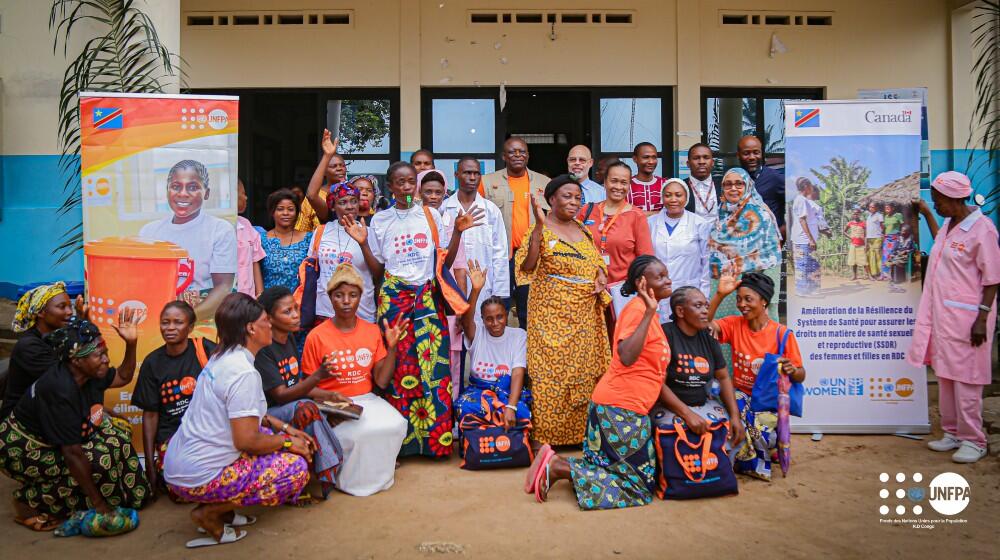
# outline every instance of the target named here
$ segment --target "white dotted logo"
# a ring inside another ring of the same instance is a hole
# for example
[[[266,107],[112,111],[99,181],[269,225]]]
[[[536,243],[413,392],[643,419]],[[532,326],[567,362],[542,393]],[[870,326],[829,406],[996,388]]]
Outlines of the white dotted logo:
[[[372,352],[366,348],[361,348],[356,352],[355,357],[356,361],[360,366],[365,367],[369,366],[371,364],[373,356]]]
[[[946,472],[936,476],[931,482],[929,489],[929,503],[939,514],[951,516],[961,513],[968,505],[970,501],[970,487],[967,481],[962,475],[951,472]]]
[[[226,128],[228,124],[228,115],[223,109],[214,109],[208,113],[208,123],[210,127],[216,130],[221,130]]]
[[[906,515],[908,511],[915,515],[921,515],[923,509],[919,502],[923,501],[925,497],[923,488],[919,486],[913,486],[906,488],[907,477],[905,473],[899,472],[892,477],[887,473],[880,473],[879,479],[883,486],[879,491],[879,498],[883,501],[878,510],[880,515],[887,516],[892,513],[898,516]],[[910,478],[913,483],[920,483],[923,479],[922,473],[914,473]]]

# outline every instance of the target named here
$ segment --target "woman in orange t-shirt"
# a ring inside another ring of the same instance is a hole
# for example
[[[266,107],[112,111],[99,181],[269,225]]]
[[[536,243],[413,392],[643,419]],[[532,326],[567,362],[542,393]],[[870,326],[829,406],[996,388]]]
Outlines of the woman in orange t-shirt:
[[[403,319],[391,327],[384,319],[385,341],[377,325],[357,318],[357,311],[364,288],[363,280],[352,264],[342,263],[337,267],[326,288],[336,315],[314,327],[306,339],[301,367],[306,372],[318,370],[327,356],[333,358],[330,377],[319,382],[319,389],[338,392],[363,408],[360,419],[340,422],[333,430],[343,449],[343,459],[336,474],[337,489],[356,496],[366,496],[390,488],[394,481],[395,461],[407,432],[407,422],[394,407],[372,392],[374,384],[386,388],[394,374],[396,346],[406,330],[408,319]]]
[[[623,308],[615,330],[612,363],[593,391],[589,406],[583,459],[559,457],[547,444],[541,447],[529,471],[525,488],[540,502],[545,501],[551,484],[560,479],[571,480],[580,508],[586,510],[621,508],[649,504],[654,496],[656,467],[652,425],[648,413],[663,392],[666,367],[670,357],[670,347],[658,321],[658,302],[671,296],[671,283],[665,265],[652,255],[641,255],[631,263],[621,290],[626,296],[638,295]]]
[[[625,296],[620,290],[630,264],[640,255],[649,255],[654,254],[647,218],[644,212],[630,204],[627,199],[632,177],[631,167],[622,162],[616,162],[608,166],[605,182],[606,200],[595,204],[588,204],[581,208],[578,217],[591,232],[595,246],[608,268],[607,274],[608,287],[612,297],[613,308],[615,316],[619,315],[632,296]]]
[[[766,353],[777,354],[781,340],[787,336],[783,354],[778,360],[778,368],[794,382],[803,382],[806,374],[795,336],[787,327],[771,319],[766,309],[775,295],[775,285],[770,277],[761,273],[746,273],[739,282],[730,272],[724,272],[719,280],[717,293],[712,298],[709,308],[710,329],[720,342],[732,346],[734,384],[737,403],[747,435],[735,456],[734,471],[766,480],[771,480],[771,452],[777,448],[777,412],[751,412],[749,406],[756,377]],[[740,314],[713,320],[721,301],[736,291],[736,306]]]

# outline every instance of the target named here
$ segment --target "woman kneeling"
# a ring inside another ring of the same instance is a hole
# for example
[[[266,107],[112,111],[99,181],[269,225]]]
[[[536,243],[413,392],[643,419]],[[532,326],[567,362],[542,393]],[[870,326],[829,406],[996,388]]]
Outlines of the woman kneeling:
[[[564,478],[572,482],[580,508],[586,510],[621,508],[648,504],[652,499],[655,486],[656,463],[653,438],[654,434],[648,413],[660,395],[670,354],[669,344],[657,321],[658,302],[671,296],[671,282],[664,264],[651,255],[641,255],[631,263],[622,290],[623,296],[639,295],[626,304],[616,323],[612,363],[591,396],[582,459],[565,459],[555,454],[548,445],[543,445],[529,471],[525,489],[534,493],[539,502],[546,500],[549,488],[554,481]]]
[[[164,461],[164,478],[170,490],[182,499],[200,504],[191,513],[192,520],[211,537],[187,542],[189,548],[234,542],[246,536],[246,531],[233,528],[253,523],[254,519],[234,513],[235,507],[256,505],[271,506],[296,502],[309,479],[308,461],[313,457],[315,444],[310,436],[290,426],[280,434],[274,434],[284,423],[267,415],[267,403],[259,375],[254,366],[255,354],[272,343],[271,324],[262,306],[246,294],[232,293],[223,300],[214,316],[220,342],[199,378],[192,400],[179,429],[169,443]]]

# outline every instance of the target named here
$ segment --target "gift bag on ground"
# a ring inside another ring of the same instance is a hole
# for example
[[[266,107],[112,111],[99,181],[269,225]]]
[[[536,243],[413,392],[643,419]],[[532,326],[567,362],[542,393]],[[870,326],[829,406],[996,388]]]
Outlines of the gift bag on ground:
[[[719,496],[739,493],[737,481],[725,447],[730,425],[727,419],[710,422],[708,431],[700,437],[689,431],[679,417],[674,417],[671,425],[667,427],[658,424],[656,430],[655,447],[660,468],[657,495],[663,499],[693,499]]]
[[[463,461],[460,467],[469,470],[482,470],[502,468],[523,467],[530,465],[533,459],[529,441],[531,425],[530,420],[520,419],[513,428],[505,429],[503,418],[503,404],[494,392],[486,390],[482,392],[482,408],[489,412],[485,415],[467,414],[461,420],[460,424]]]
[[[751,411],[756,412],[776,412],[778,408],[778,379],[779,375],[778,366],[778,359],[783,356],[790,330],[786,328],[783,335],[778,330],[778,350],[776,354],[766,354],[757,374],[752,390]],[[804,390],[802,383],[793,382],[788,392],[789,398],[789,413],[794,416],[801,417],[803,408]]]

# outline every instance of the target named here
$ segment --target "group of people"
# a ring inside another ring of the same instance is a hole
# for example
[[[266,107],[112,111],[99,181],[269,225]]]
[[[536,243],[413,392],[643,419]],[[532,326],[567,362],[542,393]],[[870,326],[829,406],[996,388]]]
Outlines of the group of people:
[[[740,140],[740,167],[726,170],[718,185],[713,178],[714,153],[699,143],[689,149],[690,179],[656,177],[657,149],[645,141],[634,148],[634,165],[606,157],[596,166],[586,146],[574,146],[567,158],[568,173],[551,179],[530,170],[528,143],[512,136],[503,145],[504,169],[484,176],[475,157],[461,158],[452,174],[434,167],[433,153],[418,150],[410,163],[396,161],[385,172],[390,197],[383,197],[374,176],[348,177],[336,140],[324,130],[321,157],[303,198],[284,188],[267,197],[272,230],[237,225],[238,291],[222,296],[213,313],[218,341],[193,336],[195,322],[206,318],[196,303],[173,301],[159,312],[163,345],[142,362],[131,403],[143,411],[144,469],[131,445],[129,428],[101,406],[104,390],[130,383],[136,368],[136,312],[123,312],[114,328],[127,346],[121,366],[109,368],[105,343],[80,304],[76,311],[60,283],[34,289],[20,300],[14,329],[25,333],[15,348],[0,424],[0,470],[20,483],[14,495],[18,522],[37,530],[66,529],[65,517],[82,510],[90,517],[77,519],[110,534],[134,527],[137,509],[164,491],[175,501],[197,504],[191,517],[205,536],[187,543],[194,548],[238,541],[256,519],[236,512],[236,507],[317,501],[304,488],[315,477],[325,499],[333,489],[363,497],[392,487],[398,456],[451,456],[464,414],[484,414],[484,390],[498,396],[506,426],[530,418],[534,457],[524,488],[542,502],[558,479],[569,479],[582,510],[648,505],[656,487],[655,421],[666,410],[699,436],[708,429],[707,405],[726,411],[734,470],[768,481],[776,448],[776,413],[751,411],[755,380],[764,356],[777,353],[779,374],[799,383],[807,376],[794,334],[777,321],[784,187],[780,173],[763,165],[759,139]],[[983,380],[945,373],[955,405],[941,410],[947,436],[939,448],[981,444],[971,427],[973,388]],[[996,249],[996,231],[961,204],[934,201],[940,214],[961,220],[962,228],[944,227],[944,236],[994,236],[960,258],[972,261]],[[979,276],[943,263],[928,274],[962,274],[970,288],[981,281],[983,305],[993,305],[999,273],[993,264]],[[932,334],[918,360],[940,360],[942,343]],[[583,458],[562,458],[553,447],[583,443]],[[951,309],[922,303],[921,325]],[[993,321],[974,329],[972,347],[992,334]]]

